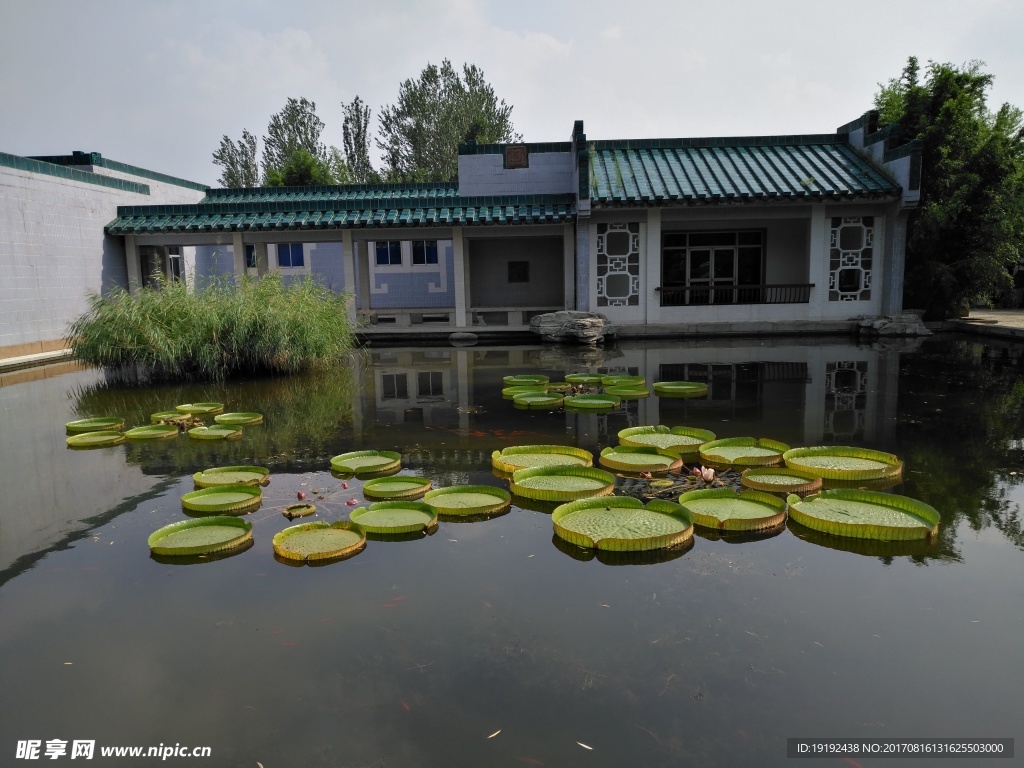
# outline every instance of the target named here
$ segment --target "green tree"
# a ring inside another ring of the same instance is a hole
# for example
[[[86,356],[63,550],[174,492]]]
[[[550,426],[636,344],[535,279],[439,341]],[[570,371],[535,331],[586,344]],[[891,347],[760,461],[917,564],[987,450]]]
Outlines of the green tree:
[[[222,170],[219,182],[221,186],[229,188],[247,188],[259,186],[260,180],[259,168],[256,157],[257,147],[257,138],[247,131],[243,129],[242,139],[236,142],[231,140],[227,135],[223,136],[219,147],[213,154],[213,160]]]
[[[920,206],[911,214],[908,229],[904,305],[927,308],[930,320],[955,316],[963,302],[978,297],[992,298],[1010,289],[1010,269],[1019,260],[1024,243],[1024,125],[1021,110],[1006,103],[995,113],[988,110],[985,97],[994,77],[982,71],[982,62],[971,62],[961,67],[930,62],[923,84],[916,57],[910,57],[901,77],[881,86],[874,100],[883,123],[900,123],[902,139],[922,139],[922,182]]]
[[[267,177],[273,169],[282,170],[298,149],[304,150],[309,156],[326,164],[329,159],[328,149],[319,139],[325,125],[317,115],[315,103],[303,98],[298,99],[288,98],[285,107],[270,118],[264,142],[262,163],[264,172]]]
[[[343,134],[344,160],[350,170],[353,181],[360,184],[377,183],[381,180],[379,174],[373,169],[369,154],[369,128],[372,112],[357,95],[350,104],[342,103],[344,113]]]
[[[270,168],[267,174],[266,181],[266,186],[304,186],[331,185],[337,183],[336,177],[332,170],[330,161],[313,156],[304,149],[298,148],[293,151],[281,168]]]
[[[493,88],[486,81],[482,70],[474,65],[464,64],[461,76],[446,58],[439,67],[429,63],[417,79],[409,79],[400,84],[398,102],[381,110],[379,138],[375,141],[384,154],[385,176],[389,181],[447,181],[457,178],[458,162],[458,144],[470,137],[484,143],[520,141],[522,137],[515,132],[510,118],[512,107],[496,97]]]

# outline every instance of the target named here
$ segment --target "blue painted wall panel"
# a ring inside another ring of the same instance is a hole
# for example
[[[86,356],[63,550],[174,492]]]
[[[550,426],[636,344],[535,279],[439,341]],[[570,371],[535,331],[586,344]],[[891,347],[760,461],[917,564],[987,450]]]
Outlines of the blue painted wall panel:
[[[372,309],[421,308],[454,307],[455,303],[454,280],[453,245],[451,241],[438,241],[439,265],[410,265],[405,262],[402,266],[384,267],[370,266],[371,288],[370,305]]]

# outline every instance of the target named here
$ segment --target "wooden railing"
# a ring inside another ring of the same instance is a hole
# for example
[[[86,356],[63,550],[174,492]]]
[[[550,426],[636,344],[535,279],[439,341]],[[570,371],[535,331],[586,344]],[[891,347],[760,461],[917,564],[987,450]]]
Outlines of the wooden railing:
[[[655,288],[661,294],[661,306],[691,306],[728,304],[732,305],[809,303],[810,295],[813,284],[759,284],[761,285],[696,286],[673,288]]]

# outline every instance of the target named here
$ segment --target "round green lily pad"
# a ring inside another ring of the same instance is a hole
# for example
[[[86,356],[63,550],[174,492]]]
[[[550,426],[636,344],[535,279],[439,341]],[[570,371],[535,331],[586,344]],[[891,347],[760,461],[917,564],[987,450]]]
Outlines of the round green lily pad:
[[[678,502],[692,513],[694,525],[725,531],[754,531],[774,528],[785,522],[786,502],[775,496],[759,491],[750,490],[738,492],[730,488],[715,488],[687,492],[680,496]]]
[[[331,468],[336,472],[343,474],[358,474],[385,472],[396,470],[401,467],[401,454],[389,451],[364,450],[345,453],[335,456],[330,460]]]
[[[700,458],[704,461],[731,466],[769,466],[782,463],[783,455],[789,448],[787,444],[764,438],[739,437],[715,440],[706,443],[699,447]]]
[[[193,475],[194,484],[200,488],[204,488],[234,484],[255,486],[259,485],[264,486],[269,483],[269,469],[261,467],[245,465],[241,466],[229,466],[210,468]]]
[[[862,448],[843,446],[816,446],[789,450],[784,453],[785,465],[817,473],[822,478],[834,480],[870,480],[896,477],[902,473],[903,462],[893,454]]]
[[[747,488],[771,493],[804,494],[815,492],[822,488],[822,478],[817,473],[790,467],[760,467],[746,469],[741,474],[740,480],[742,485]]]
[[[619,386],[632,386],[636,387],[645,385],[646,381],[645,377],[639,375],[617,374],[601,376],[601,383],[604,387]]]
[[[611,409],[617,407],[620,403],[621,399],[617,396],[608,394],[579,394],[581,395],[568,396],[564,398],[563,403],[565,406],[581,410],[585,409],[589,410],[594,409]]]
[[[244,546],[252,537],[252,523],[237,518],[222,516],[215,516],[200,519],[181,521],[162,527],[149,536],[148,545],[153,554],[167,556],[190,556],[222,552]]]
[[[179,433],[178,427],[172,425],[151,424],[127,430],[124,434],[126,438],[134,440],[141,440],[164,439],[177,437]]]
[[[510,475],[517,470],[529,467],[563,465],[592,466],[593,460],[592,454],[586,450],[570,446],[548,445],[528,445],[526,446],[512,446],[492,453],[492,466],[496,471]]]
[[[529,384],[525,385],[519,385],[509,386],[502,389],[502,395],[504,399],[512,399],[521,394],[531,393],[536,394],[544,394],[548,391],[546,385],[542,384]]]
[[[174,419],[179,419],[191,416],[193,414],[186,412],[182,412],[174,410],[153,413],[150,417],[151,423],[156,424]]]
[[[306,561],[333,559],[355,554],[365,546],[366,539],[364,533],[358,526],[346,521],[331,523],[316,521],[297,525],[282,530],[273,537],[273,547],[276,554],[289,560]]]
[[[77,420],[66,423],[66,433],[70,435],[96,431],[120,431],[124,426],[124,419],[117,417],[97,417]]]
[[[513,494],[522,498],[563,502],[592,497],[609,495],[614,491],[616,479],[611,473],[593,467],[571,466],[546,466],[523,469],[515,472],[512,477],[510,489]]]
[[[565,381],[572,384],[595,385],[601,384],[603,376],[599,374],[585,373],[572,373],[565,376]]]
[[[505,386],[528,385],[546,385],[549,381],[549,377],[542,374],[517,374],[503,377],[503,382]]]
[[[659,499],[651,500],[646,506],[634,497],[612,496],[579,500],[559,506],[552,514],[555,533],[559,538],[581,547],[615,551],[643,551],[675,546],[693,538],[693,522],[691,513],[680,505]]]
[[[372,503],[367,510],[362,508],[353,511],[350,516],[351,520],[367,532],[386,534],[410,533],[427,530],[437,524],[437,510],[428,504],[409,501],[387,501]]]
[[[194,512],[207,514],[218,513],[245,514],[254,510],[260,506],[262,499],[262,493],[259,487],[247,485],[227,485],[202,489],[184,494],[182,498],[182,505],[184,509]]]
[[[621,472],[639,473],[644,472],[663,474],[681,469],[682,460],[677,456],[667,455],[654,447],[640,446],[619,446],[606,448],[602,450],[599,460],[602,466]]]
[[[716,434],[707,430],[682,426],[671,428],[661,425],[631,427],[619,431],[618,436],[621,445],[639,447],[654,447],[676,456],[692,455],[698,452],[701,445],[716,439]]]
[[[233,412],[216,415],[214,418],[215,423],[231,426],[253,426],[263,424],[263,414],[254,412]]]
[[[289,520],[298,517],[303,517],[311,515],[316,512],[316,505],[306,502],[297,503],[285,506],[281,513]]]
[[[367,498],[387,500],[402,499],[406,500],[420,498],[431,489],[431,480],[426,478],[407,476],[393,476],[366,481],[363,485],[363,493]]]
[[[650,390],[643,386],[625,385],[604,386],[604,394],[618,397],[622,399],[642,399],[650,396]]]
[[[224,403],[204,402],[202,403],[190,403],[178,405],[174,409],[180,414],[197,414],[208,415],[217,414],[223,412],[224,407]]]
[[[66,438],[67,447],[76,449],[87,448],[96,448],[117,445],[126,441],[126,439],[122,432],[104,430],[82,433],[73,435]]]
[[[242,431],[240,428],[224,425],[212,425],[210,426],[200,426],[189,429],[188,434],[190,438],[201,440],[233,440],[242,438]]]
[[[547,392],[556,392],[563,393],[572,388],[572,384],[568,382],[550,382],[544,386]]]
[[[656,382],[654,385],[654,390],[657,395],[661,397],[689,398],[702,397],[706,395],[709,387],[706,383],[681,381],[669,381],[667,382]]]
[[[527,408],[535,407],[540,408],[556,407],[562,404],[563,400],[562,395],[552,394],[547,394],[543,392],[528,393],[516,394],[513,399],[515,405]]]
[[[929,538],[938,535],[939,513],[929,505],[909,497],[872,491],[849,489],[834,489],[821,492],[803,499],[793,495],[788,498],[791,519],[809,528],[828,534],[867,539],[901,541]]]
[[[506,491],[492,486],[476,485],[461,485],[435,489],[429,492],[423,498],[423,502],[429,505],[441,514],[452,515],[484,515],[497,512],[509,505],[512,496]]]

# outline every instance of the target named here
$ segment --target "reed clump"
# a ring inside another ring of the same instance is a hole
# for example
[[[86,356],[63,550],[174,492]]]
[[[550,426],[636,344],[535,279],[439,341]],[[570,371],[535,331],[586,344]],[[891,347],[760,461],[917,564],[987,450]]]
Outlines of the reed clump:
[[[256,279],[245,277],[237,284],[230,278],[206,279],[200,288],[180,282],[165,282],[143,289],[134,297],[122,289],[90,298],[90,309],[68,326],[67,340],[77,360],[109,369],[140,368],[153,380],[222,380],[235,376],[262,373],[292,373],[336,364],[354,345],[354,335],[346,312],[351,296],[336,294],[311,278],[285,283],[278,275],[269,275]]]

